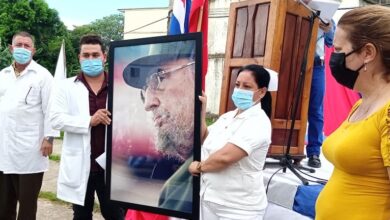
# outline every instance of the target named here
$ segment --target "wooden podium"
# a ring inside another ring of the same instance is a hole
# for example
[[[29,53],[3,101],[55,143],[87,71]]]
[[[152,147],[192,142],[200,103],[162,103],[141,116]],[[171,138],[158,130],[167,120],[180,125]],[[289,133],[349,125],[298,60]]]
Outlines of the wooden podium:
[[[293,159],[305,158],[304,146],[312,72],[318,26],[318,19],[315,19],[311,35],[309,37],[311,12],[302,5],[294,0],[250,0],[231,4],[230,9],[228,32],[219,114],[222,114],[235,108],[231,98],[235,83],[237,72],[240,67],[250,64],[258,64],[274,70],[279,73],[278,92],[272,92],[272,144],[268,152],[268,157],[279,157],[285,153],[291,124],[291,112],[293,108],[294,98],[297,93],[298,78],[301,72],[301,65],[304,60],[305,45],[310,37],[310,45],[307,55],[306,71],[304,75],[303,92],[300,99],[292,137],[290,153]]]

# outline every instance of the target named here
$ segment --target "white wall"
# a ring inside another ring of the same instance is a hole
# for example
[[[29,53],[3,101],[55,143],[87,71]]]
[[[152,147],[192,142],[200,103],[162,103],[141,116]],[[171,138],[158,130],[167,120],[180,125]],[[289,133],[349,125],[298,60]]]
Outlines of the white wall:
[[[209,59],[208,66],[208,71],[206,77],[206,93],[208,100],[207,111],[214,114],[218,114],[220,101],[223,72],[224,61],[225,55],[225,50],[227,37],[228,21],[228,17],[230,4],[230,0],[217,0],[213,1],[209,1],[210,5],[209,7],[208,40]]]
[[[132,31],[133,30],[141,27],[163,18],[167,17],[169,9],[167,7],[163,8],[143,8],[125,9],[121,9],[124,13],[125,20],[124,23],[124,39],[131,39],[149,37],[157,36],[166,35],[167,31],[167,19],[164,19],[158,22],[145,27],[138,30]]]

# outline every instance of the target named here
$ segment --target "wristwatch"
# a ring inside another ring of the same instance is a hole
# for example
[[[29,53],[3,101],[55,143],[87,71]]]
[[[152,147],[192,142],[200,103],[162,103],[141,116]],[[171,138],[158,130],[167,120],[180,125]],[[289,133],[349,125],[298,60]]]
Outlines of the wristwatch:
[[[52,144],[54,139],[54,137],[48,136],[49,137],[44,137],[45,140]]]

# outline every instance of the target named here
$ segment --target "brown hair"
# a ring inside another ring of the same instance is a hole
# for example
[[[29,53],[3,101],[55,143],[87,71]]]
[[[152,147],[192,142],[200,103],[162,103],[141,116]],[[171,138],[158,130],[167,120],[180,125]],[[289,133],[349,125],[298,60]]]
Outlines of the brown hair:
[[[382,59],[382,61],[387,70],[387,74],[390,74],[390,8],[382,6],[376,5],[372,5],[354,9],[344,14],[340,19],[337,25],[347,32],[348,39],[352,44],[354,50],[361,48],[368,43],[372,43],[376,48]]]
[[[92,34],[88,34],[90,35],[85,35],[81,37],[79,44],[80,48],[79,48],[81,52],[81,46],[85,44],[95,44],[93,45],[99,44],[101,47],[102,52],[104,55],[105,51],[105,47],[100,36]]]
[[[29,33],[24,31],[20,31],[20,32],[15,33],[12,38],[12,44],[14,43],[14,39],[18,36],[25,37],[27,37],[31,39],[33,44],[32,46],[34,47],[35,40],[33,36]]]

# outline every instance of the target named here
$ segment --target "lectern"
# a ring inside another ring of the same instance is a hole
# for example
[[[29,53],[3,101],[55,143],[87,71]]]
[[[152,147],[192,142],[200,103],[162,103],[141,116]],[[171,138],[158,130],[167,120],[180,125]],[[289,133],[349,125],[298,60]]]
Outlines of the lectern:
[[[281,156],[285,153],[292,120],[291,112],[293,108],[294,99],[298,91],[297,87],[299,76],[304,74],[303,88],[300,98],[290,145],[290,154],[294,159],[304,158],[304,146],[311,80],[318,26],[318,19],[315,19],[312,27],[310,17],[312,13],[300,3],[294,0],[250,0],[231,4],[230,9],[226,51],[219,114],[234,109],[231,97],[234,87],[238,69],[244,65],[253,64],[258,64],[271,69],[279,73],[278,92],[272,92],[272,144],[268,152],[268,157],[276,157]],[[305,58],[307,59],[306,71],[301,74],[301,66]],[[305,47],[309,44],[307,52],[305,57]]]

